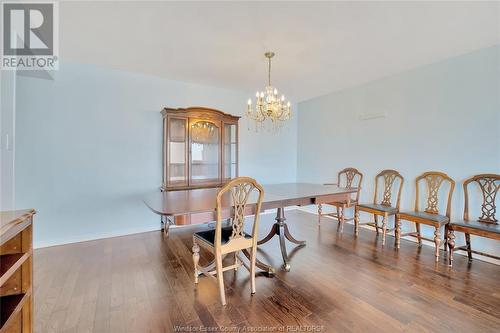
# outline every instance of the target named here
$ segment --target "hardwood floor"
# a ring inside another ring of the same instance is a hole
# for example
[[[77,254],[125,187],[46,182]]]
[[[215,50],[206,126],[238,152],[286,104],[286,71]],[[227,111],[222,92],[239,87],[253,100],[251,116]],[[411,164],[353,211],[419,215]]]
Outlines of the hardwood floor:
[[[417,248],[415,243],[403,240],[399,251],[394,251],[394,237],[388,237],[385,249],[374,232],[361,228],[359,238],[354,238],[352,225],[346,225],[342,235],[336,232],[336,222],[325,218],[318,229],[317,216],[302,211],[287,211],[287,221],[295,237],[307,240],[307,245],[294,251],[288,243],[291,256],[291,272],[280,271],[281,259],[277,237],[261,247],[259,258],[278,268],[275,278],[257,277],[257,294],[250,296],[249,274],[243,269],[225,272],[227,307],[221,307],[216,284],[203,276],[196,288],[193,281],[191,228],[171,230],[170,239],[164,239],[160,231],[36,250],[34,255],[35,309],[35,332],[172,332],[176,327],[246,327],[304,326],[326,332],[397,332],[401,331],[464,332],[500,332],[500,267],[476,260],[469,265],[465,257],[456,255],[452,271],[446,264],[446,255],[442,252],[438,263],[434,263],[434,249],[430,247]],[[263,215],[259,234],[264,237],[274,220],[272,215]],[[200,263],[208,262],[207,255],[202,249]]]

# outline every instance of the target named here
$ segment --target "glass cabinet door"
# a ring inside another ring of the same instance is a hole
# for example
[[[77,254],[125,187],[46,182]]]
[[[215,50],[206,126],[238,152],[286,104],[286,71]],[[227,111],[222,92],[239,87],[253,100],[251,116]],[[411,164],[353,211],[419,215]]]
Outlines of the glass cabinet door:
[[[187,175],[187,140],[186,129],[187,119],[183,118],[169,118],[168,123],[168,186],[188,186]]]
[[[203,120],[190,121],[190,185],[201,185],[220,184],[220,127],[215,123]]]
[[[229,179],[237,177],[237,128],[236,124],[225,124],[224,127],[224,176],[224,180],[229,180]]]

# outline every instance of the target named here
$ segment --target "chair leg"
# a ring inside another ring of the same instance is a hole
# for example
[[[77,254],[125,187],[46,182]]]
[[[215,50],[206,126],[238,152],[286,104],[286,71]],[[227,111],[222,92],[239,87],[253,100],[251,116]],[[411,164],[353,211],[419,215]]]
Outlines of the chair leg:
[[[435,261],[438,262],[439,258],[439,249],[441,241],[440,236],[440,229],[438,225],[437,227],[436,225],[434,234],[435,250]]]
[[[418,246],[421,247],[422,247],[422,242],[420,230],[420,223],[415,223],[416,230],[417,234]]]
[[[379,234],[378,221],[378,216],[377,214],[373,214],[374,216],[375,230],[377,234]]]
[[[257,248],[255,247],[252,248],[251,257],[250,268],[251,286],[251,293],[254,294],[255,294],[256,290],[255,279],[255,270],[256,256]]]
[[[472,261],[472,255],[471,244],[470,235],[469,233],[465,233],[465,237],[466,243],[467,251],[469,262]]]
[[[448,239],[447,241],[448,229],[449,229],[448,224],[445,225],[444,234],[444,244],[443,249],[444,247],[444,252],[447,252],[448,248]]]
[[[223,272],[222,261],[222,257],[220,254],[216,254],[216,259],[215,257],[216,263],[216,272],[220,296],[221,301],[222,305],[226,305],[225,291],[224,288]]]
[[[199,253],[200,249],[196,239],[197,238],[193,237],[193,245],[192,249],[193,253],[194,273],[194,281],[196,285],[198,282],[199,270],[198,272]]]
[[[397,249],[401,248],[400,247],[400,243],[401,227],[401,222],[400,218],[398,214],[396,214],[395,217],[395,239],[396,237],[395,244]]]
[[[338,223],[337,226],[337,231],[341,230],[340,229],[340,213],[339,206],[336,206],[336,214],[335,218],[336,218]]]
[[[449,249],[449,254],[448,263],[451,268],[453,261],[453,256],[455,244],[455,238],[454,231],[450,228],[449,227],[447,237],[447,241]]]
[[[388,217],[387,213],[385,213],[382,220],[382,245],[384,246],[386,241],[387,223]]]
[[[318,224],[319,226],[321,222],[322,210],[322,204],[318,204]]]
[[[339,209],[338,207],[338,219],[340,231],[342,233],[343,231],[345,219],[344,214],[345,210],[345,206],[344,205]]]
[[[239,267],[238,268],[239,262],[238,256],[237,256],[239,251],[235,251],[237,252],[234,252],[234,264],[236,267],[235,266],[234,271],[237,271]]]
[[[355,226],[355,235],[358,236],[359,232],[359,211],[357,206],[355,206],[354,222]]]

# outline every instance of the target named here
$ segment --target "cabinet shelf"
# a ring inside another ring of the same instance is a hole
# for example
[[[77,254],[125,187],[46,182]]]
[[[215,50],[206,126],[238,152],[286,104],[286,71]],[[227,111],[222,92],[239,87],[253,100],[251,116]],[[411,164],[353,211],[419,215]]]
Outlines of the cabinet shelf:
[[[0,255],[0,286],[4,284],[14,273],[26,260],[30,255],[30,253],[15,253],[17,254],[12,254]]]
[[[204,162],[194,161],[190,164],[195,165],[219,165],[219,163],[217,162]]]
[[[30,289],[26,294],[20,294],[5,296],[0,296],[0,332],[3,332],[5,327],[6,329],[12,320],[13,321],[15,317],[22,309],[24,305],[28,299],[31,293]]]

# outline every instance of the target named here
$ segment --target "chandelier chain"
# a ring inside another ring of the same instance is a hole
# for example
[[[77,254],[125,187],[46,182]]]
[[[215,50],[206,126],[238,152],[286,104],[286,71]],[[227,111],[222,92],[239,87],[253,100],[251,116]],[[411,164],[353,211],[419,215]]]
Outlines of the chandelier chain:
[[[269,57],[268,60],[268,86],[271,86],[271,57]]]

